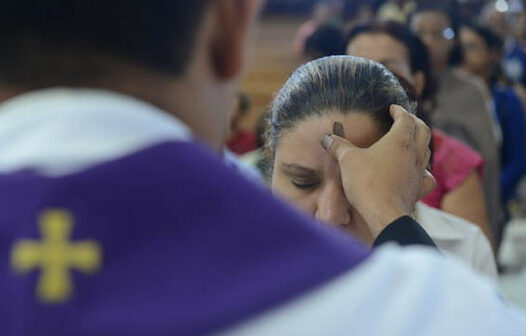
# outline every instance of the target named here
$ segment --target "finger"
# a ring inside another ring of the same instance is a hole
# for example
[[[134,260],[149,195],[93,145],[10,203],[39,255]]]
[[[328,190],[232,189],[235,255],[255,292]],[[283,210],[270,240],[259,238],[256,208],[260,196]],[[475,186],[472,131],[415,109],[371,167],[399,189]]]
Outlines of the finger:
[[[422,155],[416,159],[416,166],[421,170],[425,169],[430,170],[431,170],[431,157],[432,155],[431,150],[428,146],[424,151]]]
[[[337,160],[340,161],[350,150],[354,150],[358,148],[350,142],[345,139],[335,135],[327,134],[322,137],[321,142],[321,146],[333,157]]]
[[[397,105],[391,105],[390,110],[390,114],[393,118],[394,122],[390,130],[383,138],[391,138],[391,140],[396,139],[403,141],[413,141],[417,130],[416,123],[416,119],[403,108]]]
[[[422,164],[423,167],[428,170],[431,170],[431,164],[432,166],[431,159],[431,154],[432,156],[431,150],[428,146],[427,148],[424,160]]]
[[[419,195],[419,199],[421,199],[425,197],[435,189],[437,185],[436,181],[433,175],[427,170],[426,170],[423,177],[423,180],[420,193]]]
[[[422,161],[422,168],[427,167],[430,155],[428,157],[427,152],[430,152],[429,147],[430,142],[432,137],[432,133],[429,127],[421,120],[415,117],[416,123],[416,127],[417,129],[415,139],[417,149],[420,154],[419,156]]]

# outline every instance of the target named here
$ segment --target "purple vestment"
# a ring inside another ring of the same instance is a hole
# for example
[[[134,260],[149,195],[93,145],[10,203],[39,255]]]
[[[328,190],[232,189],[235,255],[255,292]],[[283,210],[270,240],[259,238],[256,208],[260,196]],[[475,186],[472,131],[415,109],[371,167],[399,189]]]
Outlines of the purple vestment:
[[[216,156],[199,144],[182,142],[169,142],[154,146],[120,159],[101,164],[81,172],[59,177],[44,177],[27,169],[0,176],[0,288],[2,300],[0,320],[8,322],[5,335],[135,335],[152,334],[196,335],[229,325],[291,299],[347,271],[362,261],[369,253],[362,245],[316,224],[277,201],[267,192],[241,179],[221,163]],[[72,242],[88,239],[98,242],[102,249],[102,266],[99,272],[90,276],[71,269],[74,291],[70,300],[63,304],[42,304],[35,297],[34,290],[41,272],[37,270],[24,275],[14,273],[7,262],[14,243],[23,238],[42,239],[36,219],[43,210],[56,208],[67,209],[74,217]]]

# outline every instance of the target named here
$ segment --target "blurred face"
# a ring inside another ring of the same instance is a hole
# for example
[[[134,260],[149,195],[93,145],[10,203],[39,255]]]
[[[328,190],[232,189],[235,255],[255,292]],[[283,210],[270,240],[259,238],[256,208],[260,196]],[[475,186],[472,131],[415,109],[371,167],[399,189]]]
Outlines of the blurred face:
[[[496,33],[502,38],[506,38],[509,32],[508,20],[508,16],[507,12],[500,12],[496,10],[492,10],[487,16],[486,20],[486,24]]]
[[[492,67],[492,60],[490,51],[487,47],[482,37],[472,30],[466,27],[463,27],[460,32],[460,40],[464,53],[464,57],[462,66],[466,71],[485,78],[487,74]]]
[[[524,12],[520,12],[522,13],[517,14],[515,19],[515,23],[513,26],[513,33],[516,38],[523,41],[526,39],[526,13]]]
[[[419,71],[413,73],[411,69],[411,64],[409,52],[405,45],[397,40],[386,34],[382,33],[362,33],[357,36],[351,41],[347,47],[347,54],[370,59],[385,65],[389,70],[404,78],[415,87],[417,94],[422,94],[425,86],[425,76],[423,72]]]
[[[323,134],[332,133],[333,123],[337,121],[343,124],[345,134],[347,139],[359,147],[366,148],[371,146],[383,136],[372,120],[367,116],[355,113],[344,116],[339,110],[320,117],[312,117],[300,122],[293,128],[285,132],[279,142],[276,149],[272,180],[272,189],[284,198],[323,222],[343,229],[354,234],[365,242],[372,245],[373,239],[364,220],[347,200],[342,186],[341,177],[337,163],[321,148],[320,141]]]
[[[446,15],[439,11],[425,11],[415,14],[411,22],[411,29],[421,38],[428,48],[431,56],[431,59],[435,69],[441,69],[447,66],[449,58],[455,44],[454,33],[451,27],[451,23]]]
[[[356,23],[365,23],[371,21],[374,17],[374,12],[370,6],[371,5],[365,4],[360,6],[355,16],[354,21]]]
[[[410,58],[407,48],[400,42],[386,34],[378,33],[364,33],[359,35],[351,41],[347,47],[347,54],[350,55],[371,59],[384,65],[390,70],[412,82],[412,75],[409,58]]]

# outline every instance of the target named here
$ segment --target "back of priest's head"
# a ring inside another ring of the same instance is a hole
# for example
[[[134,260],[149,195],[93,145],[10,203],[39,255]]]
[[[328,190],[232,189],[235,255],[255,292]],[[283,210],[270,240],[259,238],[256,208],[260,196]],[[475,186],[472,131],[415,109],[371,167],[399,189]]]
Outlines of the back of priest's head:
[[[183,74],[192,52],[193,42],[209,0],[112,0],[108,1],[86,0],[14,0],[3,3],[0,13],[0,38],[3,46],[0,56],[0,79],[5,84],[34,89],[47,86],[68,86],[84,85],[92,77],[111,71],[112,66],[124,63],[136,65],[172,76],[178,76]]]

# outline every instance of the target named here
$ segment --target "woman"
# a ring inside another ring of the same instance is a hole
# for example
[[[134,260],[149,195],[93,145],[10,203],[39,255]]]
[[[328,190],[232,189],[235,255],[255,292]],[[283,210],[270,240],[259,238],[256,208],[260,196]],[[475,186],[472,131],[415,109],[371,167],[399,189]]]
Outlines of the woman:
[[[503,41],[488,28],[470,24],[466,24],[461,27],[460,37],[465,56],[462,65],[465,70],[480,77],[491,91],[498,122],[502,131],[501,162],[501,172],[500,177],[502,202],[505,204],[513,198],[520,180],[526,171],[526,142],[524,113],[521,101],[512,88],[498,80],[498,75],[503,46]]]
[[[431,171],[437,182],[437,187],[421,201],[430,206],[444,211],[465,219],[479,226],[491,242],[492,240],[482,182],[482,174],[484,162],[479,154],[461,142],[435,128],[434,127],[432,141],[433,153]],[[381,63],[398,76],[399,81],[407,89],[412,88],[409,92],[419,100],[426,101],[432,100],[436,92],[436,86],[433,77],[428,52],[424,43],[406,27],[394,22],[374,22],[359,26],[352,30],[346,39],[347,54],[367,58]],[[427,113],[422,113],[418,116],[424,119],[430,119]],[[424,107],[419,104],[420,110]]]
[[[434,126],[468,144],[482,155],[485,165],[483,180],[493,238],[502,229],[503,215],[500,199],[499,175],[498,138],[497,128],[493,120],[493,116],[489,108],[490,102],[490,95],[479,80],[475,77],[457,67],[462,59],[457,26],[447,7],[440,1],[433,1],[420,5],[411,20],[411,28],[422,40],[426,45],[430,53],[433,72],[437,75],[438,89],[435,101],[431,103],[433,107],[432,121]],[[498,248],[499,243],[498,238],[494,247]]]
[[[304,65],[295,72],[277,95],[271,110],[269,132],[267,140],[271,165],[271,184],[274,191],[322,221],[351,232],[368,244],[372,244],[373,237],[364,220],[345,196],[337,164],[318,144],[323,135],[334,130],[359,147],[370,147],[386,133],[393,122],[388,111],[391,105],[399,105],[414,114],[416,103],[410,100],[397,79],[384,66],[369,60],[348,56],[336,56],[319,59]],[[455,217],[419,204],[414,208],[420,222],[444,253],[460,258],[481,272],[495,278],[496,272],[490,244],[478,227]]]

